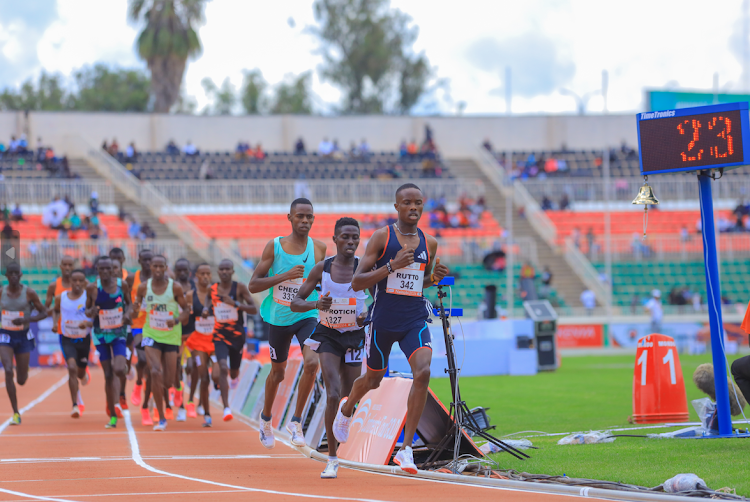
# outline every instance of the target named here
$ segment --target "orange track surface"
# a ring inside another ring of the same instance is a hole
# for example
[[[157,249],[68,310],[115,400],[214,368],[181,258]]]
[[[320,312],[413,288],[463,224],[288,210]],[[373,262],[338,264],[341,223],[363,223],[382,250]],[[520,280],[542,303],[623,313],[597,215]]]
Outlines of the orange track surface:
[[[66,371],[58,369],[46,369],[34,373],[24,387],[18,387],[19,407],[24,407],[63,379],[65,383],[24,414],[22,426],[0,430],[0,502],[30,500],[76,501],[97,500],[179,501],[184,502],[212,500],[242,501],[253,500],[291,501],[314,500],[353,500],[413,502],[448,500],[501,500],[508,502],[549,502],[562,500],[564,496],[469,486],[370,473],[340,468],[338,480],[320,480],[319,475],[324,466],[279,442],[273,450],[267,450],[259,444],[256,431],[241,421],[222,422],[218,409],[214,414],[215,420],[213,429],[202,429],[200,417],[181,423],[170,421],[167,432],[155,432],[140,425],[140,414],[134,415],[133,434],[129,434],[125,420],[119,421],[117,430],[105,430],[103,378],[99,370],[92,371],[92,383],[82,389],[87,411],[78,420],[68,417],[71,406]],[[0,388],[0,418],[10,417],[11,412],[5,390]]]

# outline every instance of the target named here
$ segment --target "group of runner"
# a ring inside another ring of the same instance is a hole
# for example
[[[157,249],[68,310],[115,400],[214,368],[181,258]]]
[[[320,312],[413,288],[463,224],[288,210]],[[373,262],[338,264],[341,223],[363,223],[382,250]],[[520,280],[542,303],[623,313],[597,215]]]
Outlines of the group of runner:
[[[321,478],[336,478],[338,469],[337,442],[347,442],[354,407],[368,391],[377,388],[385,373],[392,344],[398,342],[408,359],[414,379],[408,401],[405,437],[414,437],[426,400],[430,374],[431,340],[427,326],[432,310],[422,291],[445,278],[449,270],[436,259],[437,241],[418,228],[424,202],[421,190],[414,184],[403,185],[396,192],[397,223],[375,231],[361,260],[355,256],[361,239],[358,221],[345,217],[336,221],[333,238],[337,254],[326,259],[326,244],[308,236],[315,218],[312,203],[303,197],[292,202],[288,217],[293,231],[268,243],[247,287],[233,280],[233,262],[224,259],[218,266],[219,281],[213,284],[211,266],[202,263],[192,272],[186,259],[176,261],[170,278],[166,258],[143,249],[139,255],[140,270],[130,276],[122,266],[126,256],[117,248],[96,261],[97,280],[87,285],[84,271],[75,268],[73,259],[65,256],[61,263],[61,277],[49,287],[46,304],[42,304],[34,291],[20,283],[21,267],[11,263],[6,269],[7,285],[0,290],[1,321],[0,354],[6,375],[6,387],[14,412],[11,424],[21,424],[13,378],[13,356],[16,362],[16,382],[22,386],[28,375],[29,353],[35,344],[28,325],[45,318],[54,300],[54,321],[70,376],[71,416],[78,417],[84,408],[78,385],[89,383],[88,365],[89,347],[94,341],[104,373],[109,428],[114,428],[126,405],[125,386],[127,373],[136,373],[131,402],[142,409],[142,424],[153,425],[149,408],[152,396],[158,418],[153,430],[165,430],[175,405],[178,421],[204,413],[204,426],[210,427],[209,376],[221,394],[225,420],[232,420],[227,391],[237,384],[246,337],[243,313],[257,313],[251,294],[269,291],[261,305],[260,314],[269,325],[269,350],[272,368],[266,380],[259,434],[260,442],[268,449],[275,447],[272,411],[279,384],[284,380],[292,341],[295,336],[302,352],[303,368],[297,384],[297,401],[287,428],[294,446],[305,446],[302,416],[320,367],[327,395],[325,422],[330,456]],[[405,443],[394,459],[406,472],[416,472],[410,443]],[[186,405],[183,399],[182,360],[191,377]],[[135,369],[128,370],[133,350],[138,354]],[[192,400],[200,382],[200,404],[196,407]],[[374,300],[367,310],[367,290]],[[368,370],[361,371],[364,358]]]

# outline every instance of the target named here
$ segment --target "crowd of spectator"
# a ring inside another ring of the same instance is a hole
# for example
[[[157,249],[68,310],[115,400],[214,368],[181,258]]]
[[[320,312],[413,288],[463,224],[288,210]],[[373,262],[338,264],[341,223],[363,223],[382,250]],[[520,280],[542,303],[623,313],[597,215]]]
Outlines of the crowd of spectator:
[[[35,149],[29,146],[26,135],[22,134],[18,140],[13,135],[7,145],[0,141],[0,159],[8,159],[22,167],[29,161],[33,162],[36,171],[46,171],[50,177],[65,178],[77,178],[78,176],[71,173],[69,163],[67,156],[58,156],[52,147],[43,144],[41,137],[37,138],[36,147]],[[2,168],[0,166],[0,180],[4,179],[2,172]]]
[[[42,224],[54,230],[58,230],[58,239],[68,239],[77,237],[79,231],[86,232],[89,239],[107,239],[107,230],[99,216],[99,202],[98,195],[95,190],[90,196],[88,214],[80,215],[74,204],[67,195],[63,197],[55,196],[51,202],[42,210]]]
[[[239,141],[236,147],[235,152],[235,160],[261,160],[265,159],[266,155],[260,142],[255,148],[248,142]]]
[[[476,201],[467,197],[463,196],[458,200],[458,208],[454,211],[450,211],[446,206],[446,201],[443,197],[436,199],[429,198],[426,202],[424,207],[428,214],[428,220],[430,228],[438,230],[448,228],[480,228],[480,216],[486,209],[484,197],[479,197]]]

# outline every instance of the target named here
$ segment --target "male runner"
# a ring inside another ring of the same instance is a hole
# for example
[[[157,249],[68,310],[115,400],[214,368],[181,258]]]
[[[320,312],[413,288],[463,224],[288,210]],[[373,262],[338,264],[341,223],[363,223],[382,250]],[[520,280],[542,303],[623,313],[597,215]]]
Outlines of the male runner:
[[[141,343],[145,350],[151,374],[152,391],[159,417],[159,422],[152,430],[159,431],[166,431],[167,421],[164,408],[165,382],[173,382],[180,348],[182,341],[182,325],[188,321],[189,309],[181,285],[167,276],[167,259],[161,255],[155,255],[151,261],[151,278],[138,286],[132,317],[138,316],[141,304],[145,301],[147,314],[142,333],[143,337]]]
[[[146,314],[146,310],[144,305],[139,305],[140,312],[137,318],[133,319],[131,329],[138,360],[136,365],[137,377],[131,396],[131,403],[135,406],[139,406],[143,401],[142,416],[143,425],[152,425],[148,410],[148,402],[151,391],[150,372],[146,371],[147,360],[145,351],[141,345],[142,333],[142,328],[145,322]],[[131,292],[131,300],[134,301],[137,290],[140,284],[151,278],[151,269],[150,267],[153,256],[152,250],[144,249],[139,252],[138,259],[141,269],[137,271],[134,275],[127,275],[126,281]],[[142,402],[143,382],[144,375],[146,379],[145,394]]]
[[[334,436],[342,443],[347,441],[354,407],[369,390],[376,389],[384,376],[392,344],[398,342],[412,369],[413,381],[407,404],[407,414],[403,437],[409,438],[393,459],[406,473],[417,474],[410,441],[414,437],[426,400],[430,376],[431,338],[427,324],[431,315],[431,304],[423,297],[423,289],[438,283],[449,273],[448,268],[435,259],[438,246],[435,238],[422,232],[418,227],[423,208],[423,194],[415,184],[407,183],[397,189],[395,206],[399,221],[375,232],[367,245],[366,250],[352,281],[352,287],[356,292],[375,286],[374,302],[371,308],[372,325],[366,342],[367,372],[356,380],[348,398],[342,399],[333,427]]]
[[[91,379],[88,367],[89,354],[91,345],[91,337],[90,333],[93,322],[86,314],[87,295],[85,290],[87,282],[85,272],[80,269],[72,270],[70,278],[71,282],[71,289],[63,292],[55,297],[54,314],[53,318],[55,325],[61,326],[59,337],[62,350],[69,371],[69,387],[73,404],[71,417],[78,418],[83,410],[79,409],[81,402],[78,380],[81,379],[81,385],[87,385]]]
[[[187,340],[185,345],[191,352],[192,369],[189,396],[186,408],[188,417],[196,418],[197,414],[193,398],[200,379],[200,403],[204,410],[204,427],[212,427],[209,405],[209,387],[210,383],[209,372],[210,358],[214,352],[213,334],[215,322],[215,317],[204,317],[203,312],[210,309],[210,304],[205,306],[201,302],[206,300],[210,292],[212,273],[209,263],[201,263],[196,269],[195,276],[197,280],[196,286],[188,295],[188,303],[191,307],[190,321],[194,326],[194,330]]]
[[[294,415],[286,428],[292,436],[291,443],[296,446],[304,446],[304,436],[301,424],[301,417],[318,370],[318,356],[305,342],[317,325],[317,312],[313,310],[303,313],[293,313],[289,306],[315,264],[325,258],[326,244],[308,236],[314,220],[313,207],[309,199],[299,198],[292,202],[288,218],[292,227],[292,233],[285,237],[277,237],[267,243],[249,284],[249,292],[256,293],[271,289],[271,293],[262,301],[261,316],[270,325],[269,340],[272,369],[266,381],[264,407],[261,413],[260,441],[267,448],[274,448],[275,442],[271,422],[272,409],[279,383],[283,382],[292,337],[296,335],[304,360],[303,372],[298,384],[298,398]],[[310,297],[311,301],[317,301],[317,292],[313,292]]]
[[[119,395],[120,378],[126,374],[127,368],[126,356],[127,350],[126,344],[127,332],[126,325],[129,320],[131,304],[129,287],[125,282],[112,275],[112,260],[107,256],[101,256],[97,262],[98,280],[86,287],[86,316],[93,319],[92,338],[96,347],[105,378],[106,406],[111,419],[105,428],[116,428],[118,418],[122,418],[122,410],[117,399]]]
[[[24,385],[28,378],[30,355],[35,346],[35,341],[33,335],[29,330],[30,323],[39,321],[46,318],[48,314],[46,307],[42,304],[36,292],[20,282],[22,274],[20,265],[16,262],[12,262],[7,265],[5,273],[8,284],[0,290],[0,357],[5,373],[5,386],[13,411],[10,425],[21,425],[21,418],[17,403],[16,388],[13,380],[14,374],[13,360],[15,355],[16,369],[16,381],[20,386]],[[38,314],[31,316],[32,310],[36,310]]]
[[[132,329],[128,325],[127,330],[126,345],[128,350],[126,354],[127,364],[127,377],[120,378],[120,389],[119,402],[120,406],[123,410],[128,408],[126,396],[126,385],[127,379],[133,379],[133,369],[131,365],[131,361],[134,350],[134,338],[132,334]],[[111,249],[108,255],[112,261],[113,271],[113,277],[125,280],[127,276],[127,272],[124,266],[126,260],[124,252],[121,248],[116,247]]]
[[[357,221],[345,216],[335,223],[333,240],[337,249],[336,256],[317,263],[291,304],[292,312],[305,312],[318,309],[320,320],[312,334],[305,343],[314,348],[319,355],[321,369],[326,390],[327,402],[325,421],[328,443],[328,461],[325,469],[321,474],[321,478],[336,478],[338,469],[337,446],[332,429],[341,395],[347,396],[351,390],[353,382],[361,373],[362,355],[364,351],[365,331],[363,327],[367,311],[365,303],[367,296],[364,291],[353,292],[351,282],[359,261],[355,256],[360,240],[360,229]],[[316,302],[305,300],[314,290],[319,282],[324,293]]]
[[[233,261],[225,259],[219,263],[218,272],[220,281],[209,288],[210,298],[206,298],[204,305],[210,305],[210,309],[203,309],[203,317],[215,316],[215,323],[213,332],[214,352],[213,361],[219,365],[218,372],[215,364],[212,373],[213,382],[219,386],[224,407],[223,421],[231,421],[233,417],[228,400],[228,392],[229,388],[228,375],[233,380],[238,379],[240,366],[242,361],[246,335],[243,312],[253,315],[257,313],[257,308],[248,289],[245,285],[232,280],[234,272]],[[206,411],[209,407],[208,400],[201,403]]]
[[[113,247],[108,254],[113,261],[113,267],[115,262],[119,263],[121,271],[121,276],[120,278],[124,280],[128,278],[128,273],[124,266],[126,259],[124,251],[118,247]]]
[[[61,258],[60,265],[61,276],[58,278],[48,286],[45,301],[45,306],[52,315],[50,308],[53,304],[53,300],[65,291],[70,291],[71,287],[71,274],[75,264],[74,258],[68,255],[66,255]],[[60,326],[58,317],[58,322],[53,322],[52,332],[60,334],[61,333]]]
[[[186,421],[187,415],[183,397],[183,369],[182,362],[185,355],[185,343],[195,329],[194,317],[191,312],[188,318],[188,322],[182,328],[182,341],[177,361],[177,366],[175,376],[174,387],[169,389],[170,400],[178,408],[177,412],[176,421]],[[180,258],[175,262],[174,269],[174,278],[176,282],[180,284],[187,300],[189,295],[195,288],[194,282],[191,278],[190,262],[185,258]],[[192,366],[187,364],[186,373],[192,377]],[[188,301],[188,307],[191,308],[192,304]],[[170,382],[165,382],[166,386]],[[189,355],[189,348],[187,352]]]

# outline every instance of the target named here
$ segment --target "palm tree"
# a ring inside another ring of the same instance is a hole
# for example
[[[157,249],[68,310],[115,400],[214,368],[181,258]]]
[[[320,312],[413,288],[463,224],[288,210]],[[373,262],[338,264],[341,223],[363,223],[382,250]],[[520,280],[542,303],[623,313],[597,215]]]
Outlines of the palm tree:
[[[151,89],[154,112],[167,113],[179,98],[181,85],[188,58],[198,55],[201,51],[201,44],[195,27],[203,21],[204,6],[207,0],[129,0],[129,17],[132,22],[146,24],[137,39],[137,50],[140,57],[146,61],[151,74]]]

